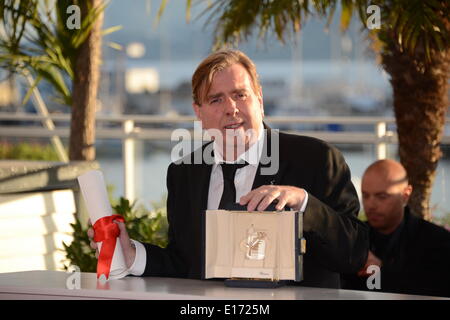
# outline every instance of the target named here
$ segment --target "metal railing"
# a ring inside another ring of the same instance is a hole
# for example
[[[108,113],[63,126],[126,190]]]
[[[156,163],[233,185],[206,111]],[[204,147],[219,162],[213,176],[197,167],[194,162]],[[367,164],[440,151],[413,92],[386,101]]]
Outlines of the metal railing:
[[[111,116],[97,115],[96,120],[96,139],[118,139],[122,141],[122,158],[124,166],[124,183],[125,197],[131,200],[135,200],[135,140],[161,140],[170,141],[175,128],[180,125],[193,127],[188,129],[194,139],[202,138],[195,133],[194,122],[196,118],[192,116],[180,116],[172,117],[157,115],[129,115]],[[265,122],[275,127],[282,126],[309,125],[358,125],[364,125],[373,127],[368,131],[331,131],[327,129],[311,130],[283,130],[291,133],[312,136],[326,141],[330,143],[349,144],[374,144],[377,159],[387,158],[387,144],[394,144],[398,142],[397,135],[395,131],[395,119],[391,117],[305,117],[287,116],[285,117],[266,117]],[[46,114],[42,115],[22,113],[12,113],[0,112],[0,121],[6,122],[11,121],[24,121],[29,123],[19,125],[9,124],[0,126],[0,137],[39,137],[52,139],[56,137],[68,138],[70,134],[70,114]],[[442,144],[450,144],[450,136],[447,132],[442,139]],[[164,128],[148,128],[150,124],[166,126]],[[50,120],[54,122],[55,126],[41,126]],[[446,125],[450,125],[450,118],[446,118]],[[67,161],[65,157],[61,161]]]

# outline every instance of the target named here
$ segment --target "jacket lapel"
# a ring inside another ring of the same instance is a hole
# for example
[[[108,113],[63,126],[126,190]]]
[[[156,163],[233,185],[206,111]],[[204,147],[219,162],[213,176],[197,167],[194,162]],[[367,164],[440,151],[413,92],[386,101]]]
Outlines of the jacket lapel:
[[[204,225],[203,221],[204,217],[204,212],[207,208],[207,203],[210,177],[213,166],[203,163],[191,165],[190,183],[187,185],[186,196],[189,197],[189,201],[192,209],[190,211],[186,206],[186,212],[190,212],[191,216],[184,227],[190,234],[189,241],[186,245],[190,250],[192,264],[189,271],[190,277],[195,274],[195,277],[202,276],[204,265],[204,240]]]
[[[252,187],[252,190],[264,185],[280,185],[284,173],[286,169],[286,163],[281,161],[278,157],[270,157],[272,152],[280,152],[280,150],[271,147],[272,139],[272,130],[264,122],[264,141],[261,159],[265,154],[272,162],[274,158],[279,160],[278,170],[273,174],[262,174],[261,169],[270,167],[274,163],[262,163],[260,160]],[[209,185],[212,168],[212,164],[207,164],[203,162],[202,164],[194,165],[192,166],[193,170],[193,178],[196,181],[190,186],[192,192],[194,212],[201,212],[207,209]],[[198,151],[204,152],[205,148],[210,144],[208,143]]]
[[[268,163],[264,163],[260,161],[254,181],[252,186],[252,190],[264,185],[280,185],[283,174],[286,168],[286,163],[282,162],[279,156],[280,150],[272,148],[272,132],[270,128],[264,122],[264,130],[265,128],[264,137],[264,144],[262,153],[261,158],[268,157],[271,161]],[[274,164],[271,162],[276,160],[277,158],[279,162],[278,169],[275,174],[264,174],[260,171],[264,168],[267,168]],[[272,152],[277,152],[279,157],[273,157]]]
[[[194,212],[201,212],[207,209],[207,204],[209,187],[210,179],[212,168],[212,164],[207,164],[202,160],[202,164],[197,164],[192,166],[193,170],[192,175],[193,183],[189,186],[191,189],[192,200],[194,209]],[[199,151],[204,152],[204,151],[210,143],[206,143]]]

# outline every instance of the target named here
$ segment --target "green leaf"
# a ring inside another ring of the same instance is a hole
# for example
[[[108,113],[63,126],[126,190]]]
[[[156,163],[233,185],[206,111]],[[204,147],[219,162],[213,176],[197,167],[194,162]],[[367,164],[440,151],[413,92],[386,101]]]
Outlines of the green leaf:
[[[426,57],[426,63],[431,62],[431,49],[429,41],[428,36],[426,33],[424,36],[424,46]]]
[[[343,31],[347,29],[350,23],[352,17],[353,11],[352,1],[342,1],[342,9],[340,25],[341,31]]]
[[[5,0],[1,0],[3,1],[0,1],[0,21],[3,21],[5,16]]]
[[[64,100],[68,102],[71,100],[71,94],[59,70],[51,65],[40,65],[35,67],[38,74],[52,84],[59,94],[60,93]]]
[[[22,101],[22,105],[25,105],[28,101],[32,94],[34,89],[35,89],[42,78],[43,77],[39,76],[34,80],[34,82],[31,87],[27,90],[27,92]]]
[[[124,49],[122,45],[118,44],[119,43],[109,41],[109,42],[106,43],[106,45],[116,50],[121,51]]]
[[[407,32],[405,35],[403,47],[410,52],[412,56],[417,46],[417,41],[420,36],[421,32],[420,28],[418,26],[414,26],[407,30]]]
[[[124,27],[120,25],[116,26],[114,26],[106,29],[102,31],[102,36],[105,36],[109,34],[117,31],[122,29]]]
[[[430,34],[433,38],[435,44],[434,48],[435,46],[439,51],[443,51],[445,50],[445,46],[444,44],[445,40],[440,33],[441,32],[434,32]]]
[[[191,14],[192,0],[187,0],[186,3],[186,22],[188,23],[190,22]]]
[[[157,14],[155,22],[155,26],[159,24],[161,18],[163,13],[165,10],[167,4],[167,0],[162,0],[159,8]]]
[[[75,34],[72,40],[72,44],[75,48],[79,48],[85,41],[89,35],[94,25],[97,21],[101,13],[103,12],[107,5],[107,2],[106,2],[95,8],[90,8],[86,16],[82,19],[81,24],[81,28],[75,32]]]

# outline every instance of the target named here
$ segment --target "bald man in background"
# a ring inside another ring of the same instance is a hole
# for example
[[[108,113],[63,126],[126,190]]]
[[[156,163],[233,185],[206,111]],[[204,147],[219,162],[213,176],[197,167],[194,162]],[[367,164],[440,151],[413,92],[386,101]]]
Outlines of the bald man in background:
[[[361,187],[363,205],[370,231],[370,250],[365,267],[359,271],[357,275],[343,275],[344,288],[366,290],[368,289],[366,281],[371,272],[367,273],[367,269],[371,264],[380,267],[381,286],[380,291],[413,294],[443,296],[450,297],[450,232],[447,230],[413,215],[407,205],[413,187],[408,183],[407,172],[401,164],[392,160],[379,160],[368,167],[363,176]]]

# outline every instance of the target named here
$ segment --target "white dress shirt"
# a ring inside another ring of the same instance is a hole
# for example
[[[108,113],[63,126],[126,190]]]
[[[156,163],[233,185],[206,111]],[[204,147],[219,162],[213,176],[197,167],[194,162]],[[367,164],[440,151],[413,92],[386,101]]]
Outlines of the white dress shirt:
[[[248,165],[239,169],[237,169],[234,182],[236,190],[236,202],[239,202],[240,198],[250,192],[255,178],[264,143],[264,130],[261,130],[257,142],[250,146],[248,150],[239,156],[237,160],[243,160],[247,161]],[[221,148],[214,142],[213,148],[214,150],[214,162],[210,178],[207,208],[209,210],[216,210],[219,206],[223,191],[223,175],[220,163],[227,162],[223,160]],[[144,246],[138,241],[132,240],[136,248],[136,258],[129,270],[131,274],[137,276],[142,275],[145,270],[146,262],[146,252]],[[304,212],[308,201],[308,194],[305,189],[305,198],[300,209],[301,212]]]

